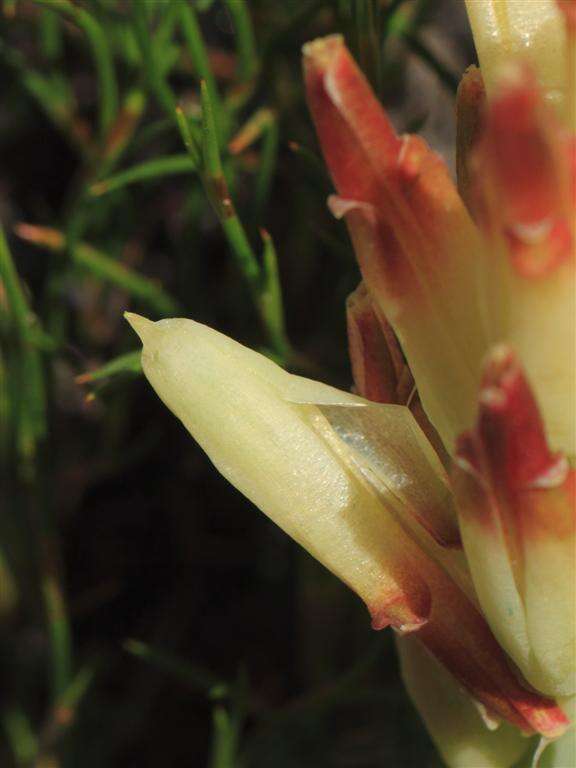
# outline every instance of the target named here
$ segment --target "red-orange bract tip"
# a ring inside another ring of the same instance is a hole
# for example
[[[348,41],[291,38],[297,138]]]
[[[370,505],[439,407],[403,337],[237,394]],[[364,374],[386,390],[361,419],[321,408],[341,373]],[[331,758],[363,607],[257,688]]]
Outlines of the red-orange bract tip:
[[[573,211],[571,189],[573,170],[570,141],[559,125],[551,109],[544,102],[533,73],[528,66],[517,63],[508,66],[502,73],[496,94],[487,108],[485,129],[472,159],[473,188],[472,204],[479,222],[491,237],[502,237],[509,247],[513,264],[520,273],[528,277],[545,276],[571,256],[573,241],[571,218]]]
[[[450,450],[460,424],[470,423],[467,403],[473,401],[472,378],[463,372],[480,358],[473,348],[480,336],[478,314],[474,310],[472,265],[479,247],[479,237],[442,159],[417,136],[398,138],[383,108],[340,38],[316,41],[305,48],[304,62],[307,96],[322,150],[338,194],[329,201],[334,214],[345,217],[365,283],[377,308],[393,328],[410,363],[425,410]],[[456,395],[440,399],[433,394],[449,390]]]
[[[493,472],[501,475],[501,480],[511,489],[525,489],[537,485],[539,477],[546,475],[558,464],[559,457],[551,452],[548,447],[542,418],[530,386],[514,352],[509,347],[501,346],[495,349],[487,359],[482,382],[477,430],[479,438],[489,459]]]
[[[565,17],[568,31],[572,34],[576,34],[576,4],[575,0],[556,0],[558,6]]]
[[[398,342],[392,329],[383,318],[379,319],[365,285],[361,283],[357,289],[347,299],[347,323],[349,352],[355,385],[359,394],[373,402],[388,403],[405,403],[399,399],[398,386],[402,372],[406,365]]]

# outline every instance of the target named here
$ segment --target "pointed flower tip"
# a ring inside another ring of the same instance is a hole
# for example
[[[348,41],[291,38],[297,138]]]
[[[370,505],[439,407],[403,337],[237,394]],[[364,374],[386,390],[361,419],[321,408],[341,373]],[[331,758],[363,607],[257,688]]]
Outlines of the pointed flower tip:
[[[150,320],[137,314],[130,312],[125,312],[124,317],[142,341],[143,343],[146,337],[154,323]]]
[[[334,54],[344,47],[344,40],[342,34],[334,34],[315,39],[306,43],[302,47],[305,65],[313,63],[319,66],[326,66]]]
[[[520,60],[510,60],[501,65],[498,71],[497,88],[500,92],[508,90],[524,89],[528,88],[533,89],[535,93],[538,88],[536,77],[532,68],[527,62]]]
[[[501,390],[513,377],[521,375],[520,364],[516,354],[509,345],[501,343],[494,347],[486,358],[482,382],[482,388],[481,393],[487,390],[496,389]]]

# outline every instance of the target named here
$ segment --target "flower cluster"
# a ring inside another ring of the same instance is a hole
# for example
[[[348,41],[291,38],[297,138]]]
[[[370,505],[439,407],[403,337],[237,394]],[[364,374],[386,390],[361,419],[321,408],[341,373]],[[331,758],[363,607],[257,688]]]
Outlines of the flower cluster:
[[[188,320],[151,321],[127,316],[144,343],[142,367],[165,404],[180,418],[226,478],[357,593],[367,604],[375,628],[395,628],[405,682],[448,765],[509,767],[528,750],[525,735],[540,734],[550,746],[546,759],[560,768],[575,764],[569,706],[576,689],[575,449],[576,441],[575,141],[574,132],[576,23],[574,2],[470,0],[468,7],[482,68],[467,70],[458,93],[458,188],[441,158],[417,135],[398,136],[339,35],[314,41],[303,48],[308,103],[337,193],[328,200],[333,213],[346,221],[364,280],[348,302],[349,345],[357,394],[353,395],[287,373],[267,359],[212,330]]]

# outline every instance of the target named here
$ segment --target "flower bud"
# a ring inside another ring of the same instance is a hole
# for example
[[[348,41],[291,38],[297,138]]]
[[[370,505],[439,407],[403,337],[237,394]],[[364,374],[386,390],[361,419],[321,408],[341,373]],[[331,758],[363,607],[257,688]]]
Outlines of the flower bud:
[[[480,244],[479,236],[441,158],[416,136],[398,137],[340,37],[332,36],[304,46],[304,64],[308,99],[322,148],[338,193],[328,202],[334,214],[346,220],[364,279],[374,303],[394,329],[410,365],[426,413],[451,453],[457,435],[472,422],[474,399],[485,342],[477,290],[477,268]]]
[[[472,168],[476,217],[482,229],[485,245],[479,284],[483,285],[487,334],[493,344],[504,341],[512,346],[520,356],[538,400],[552,444],[570,456],[576,455],[576,264],[574,252],[576,216],[576,202],[574,198],[575,169],[572,143],[542,100],[531,72],[524,66],[515,65],[508,68],[488,108],[484,133],[473,154]]]
[[[316,382],[289,374],[269,360],[209,328],[189,320],[175,319],[154,323],[127,312],[127,318],[143,342],[142,364],[145,374],[165,404],[178,416],[224,476],[291,536],[348,585],[367,603],[376,629],[391,625],[402,633],[417,631],[425,646],[493,716],[507,720],[528,733],[536,731],[554,739],[565,731],[568,721],[555,702],[527,689],[509,668],[508,661],[475,604],[475,597],[461,553],[442,546],[430,532],[440,530],[453,502],[442,465],[408,409],[397,405],[377,405]]]
[[[142,366],[147,377],[166,405],[178,416],[224,476],[285,531],[353,589],[365,601],[376,624],[412,628],[428,620],[430,591],[418,572],[419,552],[374,494],[350,470],[339,449],[326,440],[334,435],[317,403],[363,408],[366,401],[316,382],[288,374],[271,361],[207,327],[189,320],[165,320],[155,323],[131,314],[126,316],[143,341]],[[406,408],[387,407],[385,418],[390,429],[410,436],[412,418]],[[415,483],[401,469],[397,482]]]

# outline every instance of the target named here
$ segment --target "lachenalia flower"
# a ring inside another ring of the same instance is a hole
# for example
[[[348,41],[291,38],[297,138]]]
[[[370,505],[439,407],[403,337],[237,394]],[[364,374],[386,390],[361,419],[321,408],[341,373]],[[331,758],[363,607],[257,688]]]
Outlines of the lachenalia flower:
[[[364,281],[348,302],[349,340],[356,396],[285,372],[269,360],[191,319],[152,321],[127,315],[143,342],[143,368],[153,387],[204,449],[224,476],[365,601],[376,629],[392,626],[398,634],[402,669],[408,689],[449,766],[510,766],[529,750],[525,735],[538,734],[553,744],[543,759],[560,768],[575,765],[569,707],[575,692],[575,542],[574,499],[576,324],[575,317],[573,75],[575,20],[573,2],[472,0],[468,5],[482,68],[467,71],[459,91],[459,193],[441,159],[417,136],[398,136],[338,35],[309,43],[304,50],[306,89],[321,145],[337,191],[328,203],[336,216],[346,219]]]

